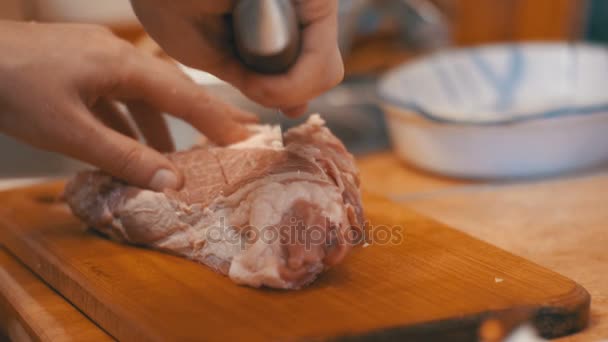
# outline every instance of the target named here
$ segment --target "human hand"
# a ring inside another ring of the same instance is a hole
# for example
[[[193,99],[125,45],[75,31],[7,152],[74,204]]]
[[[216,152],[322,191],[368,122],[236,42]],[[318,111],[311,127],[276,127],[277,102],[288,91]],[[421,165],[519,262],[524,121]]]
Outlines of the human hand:
[[[182,178],[170,161],[161,152],[173,151],[173,144],[165,121],[161,113],[166,112],[188,122],[216,143],[224,144],[240,140],[248,134],[242,123],[256,121],[254,116],[210,97],[205,91],[180,72],[176,66],[139,51],[126,42],[121,40],[102,27],[76,24],[43,24],[0,21],[0,131],[43,149],[59,152],[94,165],[111,174],[132,184],[156,190],[181,188]],[[150,147],[137,142],[138,134],[127,118],[125,106]]]
[[[131,0],[135,12],[148,32],[170,56],[189,66],[204,70],[236,86],[248,97],[264,106],[278,108],[291,117],[303,114],[308,101],[339,83],[343,79],[344,69],[337,42],[337,20],[338,0],[295,0],[302,31],[302,45],[301,54],[296,63],[287,73],[278,75],[262,75],[247,69],[234,54],[235,49],[232,43],[231,28],[227,23],[226,16],[232,12],[236,0]]]

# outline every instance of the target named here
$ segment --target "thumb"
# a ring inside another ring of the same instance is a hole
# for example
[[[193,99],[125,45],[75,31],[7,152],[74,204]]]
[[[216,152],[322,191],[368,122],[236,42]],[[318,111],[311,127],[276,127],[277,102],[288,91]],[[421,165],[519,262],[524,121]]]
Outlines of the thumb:
[[[170,161],[167,157],[149,147],[144,145],[105,126],[91,116],[85,119],[87,128],[86,134],[80,134],[72,135],[72,141],[63,148],[61,152],[100,168],[103,171],[130,184],[156,191],[161,191],[165,189],[172,189],[177,190],[181,188],[183,181],[181,174]]]

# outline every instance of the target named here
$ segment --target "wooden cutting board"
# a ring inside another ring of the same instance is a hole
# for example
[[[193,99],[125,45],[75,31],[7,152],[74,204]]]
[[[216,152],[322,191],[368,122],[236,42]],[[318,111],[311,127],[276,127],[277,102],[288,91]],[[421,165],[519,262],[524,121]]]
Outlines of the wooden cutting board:
[[[395,226],[401,229],[401,239],[393,237],[395,243],[377,243],[355,249],[343,264],[326,273],[309,288],[299,291],[280,291],[242,287],[196,263],[158,252],[112,242],[89,231],[71,215],[65,204],[57,200],[63,184],[55,183],[0,194],[0,241],[27,266],[112,336],[124,341],[147,340],[287,340],[340,338],[362,340],[374,338],[413,340],[422,338],[474,340],[481,322],[494,314],[501,316],[525,312],[546,337],[554,337],[578,331],[587,325],[590,298],[585,289],[567,278],[378,197],[364,196],[366,213],[372,225]]]
[[[10,255],[0,245],[0,336],[6,334],[12,341],[39,341],[43,342],[82,341],[91,341],[108,342],[114,340],[106,334],[60,296],[42,282],[32,273]],[[0,341],[4,341],[1,336]]]

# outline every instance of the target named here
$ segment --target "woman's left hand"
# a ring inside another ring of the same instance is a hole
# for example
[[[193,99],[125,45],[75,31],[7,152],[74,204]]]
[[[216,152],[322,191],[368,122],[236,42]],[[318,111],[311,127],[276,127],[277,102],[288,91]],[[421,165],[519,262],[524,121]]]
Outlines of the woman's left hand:
[[[295,0],[302,31],[302,47],[301,54],[295,65],[286,74],[274,75],[262,75],[249,70],[234,54],[235,49],[232,43],[231,28],[227,25],[226,16],[231,13],[236,0],[131,0],[136,13],[148,32],[170,56],[187,65],[209,72],[239,88],[246,96],[267,107],[279,108],[288,115],[297,116],[304,113],[307,102],[336,85],[343,79],[344,69],[337,41],[337,22],[338,0]]]

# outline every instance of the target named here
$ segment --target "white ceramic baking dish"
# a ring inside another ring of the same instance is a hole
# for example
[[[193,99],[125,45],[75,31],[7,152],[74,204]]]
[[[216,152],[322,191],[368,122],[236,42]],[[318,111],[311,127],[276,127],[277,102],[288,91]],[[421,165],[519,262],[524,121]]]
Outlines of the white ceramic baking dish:
[[[470,178],[509,178],[547,175],[594,166],[608,161],[608,50],[603,47],[585,44],[545,43],[528,43],[489,46],[440,52],[399,67],[385,75],[379,83],[379,94],[382,100],[394,149],[401,158],[421,168],[446,175]]]

